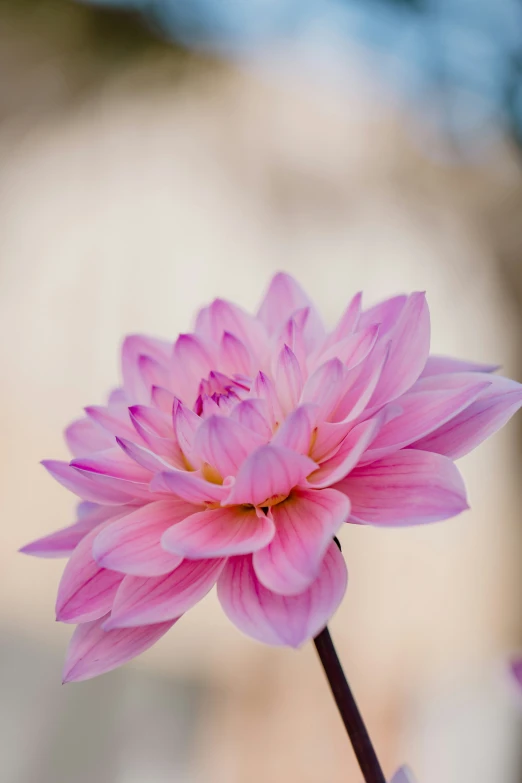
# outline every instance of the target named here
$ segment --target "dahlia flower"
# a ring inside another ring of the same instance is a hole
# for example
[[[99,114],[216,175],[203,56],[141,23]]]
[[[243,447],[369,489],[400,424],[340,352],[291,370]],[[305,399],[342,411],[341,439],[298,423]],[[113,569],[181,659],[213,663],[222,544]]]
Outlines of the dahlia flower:
[[[27,546],[22,551],[41,557],[69,557],[59,586],[56,608],[57,620],[76,625],[67,655],[63,680],[84,680],[117,667],[150,647],[215,586],[223,611],[240,630],[262,643],[298,647],[321,632],[340,604],[348,583],[345,561],[333,538],[345,523],[385,527],[422,524],[452,517],[468,508],[463,480],[454,462],[502,426],[522,404],[522,387],[514,381],[490,374],[497,368],[429,354],[430,318],[424,293],[398,296],[364,310],[357,293],[333,330],[327,331],[310,299],[289,275],[275,275],[255,317],[221,298],[198,312],[193,333],[181,334],[174,343],[137,335],[126,338],[122,350],[122,385],[110,394],[107,404],[86,407],[86,416],[72,423],[64,432],[73,460],[43,462],[53,477],[80,498],[75,523]]]

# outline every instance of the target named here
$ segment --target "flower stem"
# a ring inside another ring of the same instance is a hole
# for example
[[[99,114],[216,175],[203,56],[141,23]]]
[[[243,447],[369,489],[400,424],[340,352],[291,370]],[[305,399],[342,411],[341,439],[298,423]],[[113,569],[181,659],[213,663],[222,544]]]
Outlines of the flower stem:
[[[332,640],[327,627],[313,640],[339,711],[366,783],[386,783],[385,778],[367,730],[348,683],[339,660]]]

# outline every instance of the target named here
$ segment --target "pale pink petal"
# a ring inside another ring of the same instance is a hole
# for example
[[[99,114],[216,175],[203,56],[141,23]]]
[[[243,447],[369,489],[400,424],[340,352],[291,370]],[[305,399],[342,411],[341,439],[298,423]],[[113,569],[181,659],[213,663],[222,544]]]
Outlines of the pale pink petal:
[[[365,410],[375,392],[390,352],[390,343],[381,345],[377,345],[368,358],[355,367],[346,372],[343,393],[337,406],[330,416],[335,422],[347,422],[356,420]]]
[[[151,450],[125,439],[116,438],[116,440],[121,449],[134,461],[149,472],[153,473],[179,467],[177,462],[173,460],[172,461],[167,458],[163,458],[157,455]]]
[[[119,407],[111,409],[104,406],[87,406],[85,411],[89,418],[100,425],[106,431],[112,435],[122,437],[132,438],[135,433],[127,407]]]
[[[317,463],[321,463],[334,456],[339,449],[346,436],[354,427],[354,422],[350,421],[332,422],[322,421],[317,424],[310,453],[311,458]]]
[[[402,314],[408,299],[407,295],[399,295],[383,301],[373,306],[361,314],[359,324],[359,329],[373,324],[379,324],[381,336],[389,332],[396,324]]]
[[[230,418],[225,418],[221,416],[211,416],[202,423],[196,434],[194,442],[194,451],[202,461],[214,467],[223,478],[230,475],[235,475],[248,456],[257,448],[265,442],[261,436]]]
[[[183,453],[194,467],[200,467],[201,462],[198,457],[194,454],[194,440],[196,432],[202,423],[202,419],[193,411],[178,400],[176,400],[173,409],[173,423],[176,436],[179,445]]]
[[[259,435],[265,440],[269,440],[272,435],[272,431],[268,406],[266,400],[253,398],[242,401],[237,404],[233,410],[230,417],[241,424]]]
[[[279,350],[283,349],[285,345],[289,347],[292,352],[295,356],[303,374],[306,376],[307,372],[307,354],[305,340],[304,328],[309,312],[309,308],[304,309],[296,312],[283,326],[277,340],[276,346]]]
[[[301,454],[308,455],[310,449],[312,434],[318,414],[318,406],[308,403],[297,407],[285,420],[276,433],[272,440],[272,444],[286,448]]]
[[[68,446],[73,456],[82,456],[91,452],[106,449],[114,445],[114,437],[91,419],[84,418],[73,422],[65,429],[65,438]]]
[[[499,369],[499,365],[478,363],[479,362],[471,362],[450,357],[434,355],[430,355],[421,374],[420,378],[450,373],[474,372],[485,373],[492,373]]]
[[[250,455],[240,468],[235,481],[229,493],[223,501],[226,505],[245,504],[251,504],[255,506],[269,506],[275,498],[284,498],[290,493],[291,489],[301,483],[316,468],[316,464],[309,458],[278,446],[267,444],[259,448]]]
[[[334,358],[338,358],[345,367],[352,368],[359,364],[362,360],[366,358],[376,343],[379,333],[379,325],[374,324],[348,336],[339,342],[335,343],[325,350],[321,350],[316,357],[312,356],[309,362],[309,369],[312,370],[327,361]]]
[[[331,486],[345,477],[357,464],[368,447],[376,437],[382,426],[383,416],[377,416],[355,426],[345,437],[339,448],[334,455],[320,465],[319,469],[310,475],[308,479],[311,487],[318,489]]]
[[[93,556],[100,566],[127,574],[142,576],[156,576],[171,572],[180,564],[183,559],[164,550],[161,545],[161,537],[168,528],[194,513],[197,507],[184,501],[172,499],[153,502],[133,511],[104,527],[94,540],[93,547]]]
[[[452,461],[441,455],[407,449],[371,464],[354,470],[334,488],[346,493],[352,504],[351,519],[367,524],[404,526],[432,522],[455,516],[468,508],[465,489],[460,473]]]
[[[222,299],[216,299],[210,305],[199,312],[196,322],[196,333],[205,340],[220,343],[225,331],[237,337],[248,347],[256,353],[264,348],[267,341],[267,334],[262,324],[251,315],[236,305]]]
[[[106,614],[110,609],[117,590],[123,578],[123,575],[100,567],[94,559],[92,552],[93,543],[102,527],[93,530],[85,536],[75,549],[66,565],[59,585],[56,606],[56,614],[57,620],[68,623],[88,622]]]
[[[130,418],[137,432],[148,449],[179,469],[185,468],[186,464],[181,450],[169,421],[171,417],[159,411],[155,411],[159,418],[151,415],[151,409],[144,406],[135,406],[129,409]],[[123,442],[134,442],[136,438],[119,438]]]
[[[169,528],[162,537],[162,546],[168,551],[193,559],[200,559],[250,553],[264,547],[272,540],[275,531],[273,521],[262,514],[257,514],[255,510],[239,506],[221,508],[195,513]]]
[[[174,394],[164,387],[158,386],[153,386],[151,390],[151,402],[157,409],[166,414],[171,415],[175,398]]]
[[[502,427],[522,405],[522,385],[506,378],[491,376],[489,387],[482,392],[477,400],[470,405],[462,412],[424,438],[412,444],[411,448],[436,452],[454,459],[462,457]]]
[[[286,344],[279,354],[274,369],[275,383],[278,397],[283,413],[287,414],[296,407],[300,398],[303,387],[303,376],[297,358],[291,349]]]
[[[271,592],[260,583],[254,571],[251,555],[229,559],[218,581],[218,597],[227,616],[241,631],[259,641],[276,646],[299,647],[322,631],[341,603],[347,584],[347,575],[345,562],[335,543],[332,542],[322,562],[318,577],[307,590],[297,596],[285,596]]]
[[[172,439],[173,435],[172,416],[172,405],[167,414],[153,407],[142,405],[134,405],[129,408],[129,414],[132,422],[140,434],[144,429],[146,433],[150,433],[160,438],[167,439]]]
[[[268,410],[269,421],[273,428],[282,420],[283,416],[276,389],[270,378],[264,373],[260,371],[254,380],[250,393],[252,398],[259,398],[266,402]]]
[[[113,607],[110,619],[103,626],[108,629],[158,623],[176,619],[197,603],[213,588],[227,560],[220,558],[207,560],[184,560],[171,574],[154,577],[129,576],[125,577],[114,599]]]
[[[323,348],[327,348],[335,343],[340,341],[354,333],[357,328],[361,314],[362,292],[358,292],[353,298],[343,314],[335,328],[328,336],[324,344]]]
[[[229,332],[225,332],[222,338],[220,346],[219,364],[223,372],[230,374],[240,373],[249,376],[251,375],[253,366],[253,358],[244,343],[237,337]]]
[[[307,380],[302,391],[301,402],[318,404],[318,420],[327,418],[337,407],[345,391],[345,381],[347,370],[338,358],[333,358],[321,365]]]
[[[150,390],[144,381],[139,368],[139,362],[140,356],[148,356],[166,366],[170,360],[171,344],[160,340],[140,335],[131,335],[126,338],[122,347],[122,373],[126,395],[131,404],[141,402],[148,403],[150,398]]]
[[[510,663],[510,668],[513,675],[518,686],[522,691],[522,656],[513,659]]]
[[[87,475],[83,474],[67,463],[54,460],[45,460],[41,463],[56,480],[65,487],[80,497],[91,502],[112,505],[118,505],[128,503],[132,496],[128,492],[124,492],[95,482]]]
[[[282,324],[286,322],[297,309],[310,308],[310,313],[307,319],[307,331],[318,340],[324,337],[324,329],[320,318],[307,295],[294,279],[286,273],[278,273],[273,278],[258,311],[258,318],[264,325],[269,334],[277,334]]]
[[[19,550],[22,553],[42,558],[57,558],[70,556],[73,551],[80,542],[92,528],[83,522],[76,523],[47,535],[26,545]]]
[[[410,388],[420,375],[426,363],[429,354],[430,334],[430,319],[428,307],[424,293],[413,293],[407,300],[395,325],[391,327],[387,335],[390,341],[389,354],[371,401],[372,406],[381,405],[396,398]]]
[[[176,395],[186,403],[191,405],[197,396],[199,385],[202,379],[207,377],[211,370],[215,368],[215,362],[211,355],[210,348],[199,338],[194,335],[186,334],[181,334],[175,343],[172,361],[172,386]]]
[[[63,674],[63,683],[86,680],[112,670],[126,663],[148,649],[160,639],[174,624],[175,620],[164,623],[134,628],[105,631],[102,628],[105,618],[101,618],[78,626],[75,630],[69,644]]]
[[[284,595],[296,595],[305,591],[319,575],[322,561],[335,534],[347,519],[350,512],[350,503],[344,494],[335,490],[328,489],[320,491],[296,488],[288,499],[272,507],[272,513],[275,525],[275,534],[270,544],[253,555],[254,569],[258,578],[265,587],[274,592]]]
[[[157,473],[151,483],[151,491],[160,493],[173,494],[182,499],[195,504],[212,504],[219,503],[227,495],[229,490],[223,486],[212,483],[202,478],[200,474],[195,472],[179,471]]]
[[[150,494],[148,486],[153,474],[147,469],[130,458],[120,447],[116,447],[102,452],[96,452],[93,456],[77,458],[70,463],[72,467],[91,478],[94,482],[112,489],[125,492],[138,498],[148,498]]]
[[[464,410],[490,385],[490,381],[481,381],[480,376],[462,377],[457,374],[453,377],[462,379],[459,387],[442,391],[421,391],[403,394],[398,402],[402,411],[384,425],[364,456],[363,462],[372,462],[417,441],[427,435]]]
[[[142,396],[144,402],[148,404],[151,400],[151,392],[153,387],[167,387],[169,384],[169,377],[168,360],[166,359],[161,363],[149,356],[145,355],[140,355],[138,361],[138,368],[143,381],[144,394]]]

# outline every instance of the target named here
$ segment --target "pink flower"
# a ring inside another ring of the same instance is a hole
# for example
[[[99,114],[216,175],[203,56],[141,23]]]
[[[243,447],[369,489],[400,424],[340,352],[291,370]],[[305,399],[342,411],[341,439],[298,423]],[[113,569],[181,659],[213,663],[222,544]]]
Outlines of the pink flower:
[[[429,355],[430,327],[428,307],[423,293],[395,297],[364,311],[356,294],[334,330],[326,331],[312,303],[291,276],[275,275],[256,317],[219,298],[199,312],[193,333],[180,335],[174,344],[140,336],[127,337],[122,350],[123,386],[112,392],[107,405],[86,407],[87,416],[71,424],[64,435],[74,458],[70,463],[49,460],[43,464],[54,477],[81,499],[75,524],[26,546],[23,551],[42,557],[69,556],[58,591],[57,619],[77,625],[68,651],[64,680],[82,680],[112,669],[146,650],[217,584],[218,597],[226,614],[243,632],[267,644],[298,647],[322,630],[341,602],[347,583],[347,568],[333,538],[345,522],[383,526],[422,524],[451,517],[468,508],[463,482],[454,462],[502,426],[522,404],[522,386],[510,380],[490,375],[495,368]]]

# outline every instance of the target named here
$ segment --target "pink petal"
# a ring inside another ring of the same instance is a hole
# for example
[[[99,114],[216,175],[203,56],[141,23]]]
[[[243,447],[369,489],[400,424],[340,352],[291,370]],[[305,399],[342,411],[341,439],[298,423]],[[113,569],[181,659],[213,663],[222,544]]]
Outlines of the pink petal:
[[[428,307],[424,293],[415,293],[410,296],[402,309],[397,321],[388,332],[387,337],[390,341],[390,351],[371,402],[373,406],[381,405],[396,398],[410,388],[420,375],[426,363],[429,354],[430,334],[430,319]]]
[[[522,689],[522,657],[517,657],[511,661],[510,666],[511,671],[513,675],[518,686]]]
[[[273,278],[258,311],[258,318],[264,325],[269,334],[277,334],[282,324],[286,322],[297,309],[310,308],[310,312],[307,322],[307,330],[312,338],[321,339],[324,335],[324,329],[320,318],[307,295],[292,277],[285,273],[278,273]]]
[[[271,592],[260,583],[255,573],[251,555],[229,559],[218,581],[218,597],[227,616],[241,631],[259,641],[276,646],[298,647],[318,634],[326,625],[342,601],[347,586],[347,574],[344,560],[336,545],[332,542],[322,562],[318,577],[307,590],[297,596],[285,596]]]
[[[177,396],[188,404],[192,404],[197,395],[199,385],[201,380],[207,377],[216,362],[212,359],[209,349],[202,340],[194,335],[186,334],[181,334],[175,343],[172,361],[172,385]]]
[[[173,626],[175,621],[135,628],[104,631],[102,627],[105,617],[78,626],[74,632],[69,645],[63,673],[63,682],[81,681],[89,679],[114,669],[122,665],[151,647]]]
[[[372,397],[378,385],[384,368],[387,362],[390,351],[390,344],[377,345],[368,358],[355,367],[347,371],[344,383],[343,395],[330,418],[337,422],[344,421],[354,421],[364,412]]]
[[[195,472],[179,471],[171,471],[157,474],[151,482],[151,491],[156,492],[176,495],[179,498],[195,504],[210,504],[219,503],[228,493],[227,487],[211,483],[201,477],[201,475]]]
[[[307,403],[296,408],[285,420],[276,433],[272,440],[272,444],[278,446],[291,450],[304,455],[308,455],[310,448],[313,430],[318,413],[318,409],[315,405]]]
[[[124,492],[105,486],[98,484],[87,475],[83,474],[67,463],[53,460],[45,460],[41,463],[56,480],[66,488],[82,498],[91,502],[112,505],[117,505],[128,503],[132,496],[128,492]]]
[[[464,484],[458,470],[451,460],[436,454],[406,449],[370,465],[355,469],[334,488],[347,493],[352,505],[351,520],[363,523],[381,525],[411,525],[437,521],[455,516],[468,508]]]
[[[215,468],[222,477],[235,475],[248,456],[258,447],[264,443],[264,439],[256,433],[244,427],[232,419],[219,416],[211,416],[202,423],[195,437],[194,450],[201,460]]]
[[[352,368],[366,358],[376,343],[379,332],[379,325],[374,324],[348,336],[341,341],[332,345],[327,349],[322,351],[315,359],[311,358],[309,365],[310,369],[314,369],[320,364],[337,357],[345,367]]]
[[[233,410],[230,417],[241,424],[259,435],[265,440],[269,440],[272,435],[272,429],[270,423],[270,419],[268,406],[265,400],[252,398],[245,400],[237,404]]]
[[[336,453],[327,460],[322,463],[318,470],[311,474],[308,479],[310,486],[319,489],[330,486],[341,480],[355,467],[370,444],[374,440],[382,425],[382,417],[378,416],[355,426],[346,436]]]
[[[113,409],[103,406],[89,406],[84,409],[90,419],[97,423],[108,433],[115,436],[132,438],[134,434],[134,429],[131,422],[128,409],[119,407]]]
[[[306,374],[306,350],[304,329],[309,313],[309,307],[296,312],[283,326],[277,340],[277,347],[280,351],[285,345],[288,346],[295,356],[302,372]]]
[[[228,495],[223,502],[228,505],[243,504],[251,504],[255,506],[269,506],[274,498],[286,497],[294,487],[302,482],[316,468],[316,464],[307,457],[278,446],[267,444],[259,448],[250,455],[240,468],[235,481]]]
[[[168,439],[173,439],[173,430],[171,414],[172,414],[172,404],[167,414],[153,407],[142,405],[134,405],[129,408],[129,412],[131,420],[137,430],[141,434],[143,430],[148,434],[154,434],[157,438]]]
[[[490,376],[490,386],[480,394],[478,399],[456,416],[427,436],[412,444],[411,448],[443,454],[453,459],[462,457],[503,426],[522,405],[522,386],[514,381],[496,376]]]
[[[143,381],[143,385],[144,393],[141,395],[144,402],[148,404],[151,400],[151,392],[153,387],[167,387],[169,383],[168,359],[166,358],[161,363],[147,355],[140,355],[138,359],[138,369]]]
[[[364,462],[373,462],[422,438],[467,408],[490,384],[489,380],[481,382],[480,376],[463,377],[456,374],[452,377],[460,379],[460,386],[442,391],[421,391],[408,393],[402,396],[399,401],[402,412],[384,425],[364,457]]]
[[[396,772],[390,783],[415,783],[415,780],[413,774],[409,768],[405,766],[403,766]]]
[[[122,491],[134,496],[148,499],[150,495],[149,484],[153,474],[129,457],[119,446],[102,452],[97,452],[94,456],[77,458],[70,463],[72,467],[84,474],[88,475],[95,482],[117,491]]]
[[[224,373],[233,374],[238,373],[250,376],[252,372],[253,363],[253,359],[248,349],[242,341],[232,333],[225,332],[221,340],[220,351],[219,364]]]
[[[106,449],[114,445],[114,437],[88,417],[72,422],[65,431],[65,438],[68,446],[73,456],[82,456],[91,452]]]
[[[316,369],[306,382],[301,395],[301,402],[313,403],[319,406],[317,416],[319,420],[327,418],[338,405],[341,398],[345,391],[345,381],[347,370],[337,357],[329,360]]]
[[[110,610],[116,592],[123,578],[122,574],[107,570],[99,566],[94,559],[92,552],[93,543],[101,528],[97,527],[84,537],[72,554],[66,565],[59,585],[56,606],[56,614],[57,620],[68,623],[88,622],[104,615]]]
[[[334,456],[339,449],[346,436],[354,427],[354,422],[350,421],[332,422],[322,421],[317,424],[310,453],[310,455],[316,463],[321,463]]]
[[[421,378],[450,373],[474,372],[485,373],[491,373],[499,369],[499,365],[477,363],[444,356],[430,355],[421,374]]]
[[[286,344],[279,354],[274,370],[275,381],[278,397],[283,413],[287,414],[296,407],[303,389],[303,376],[297,358],[291,349]]]
[[[140,466],[152,473],[171,469],[177,467],[176,462],[165,459],[158,456],[151,450],[127,440],[116,438],[117,443],[124,452],[128,456]]]
[[[264,373],[260,371],[254,380],[250,393],[252,398],[259,398],[266,402],[268,410],[269,421],[273,428],[282,420],[283,416],[281,408],[275,387],[270,378]]]
[[[164,341],[140,335],[131,335],[125,339],[122,348],[122,371],[125,391],[128,399],[132,403],[143,402],[148,404],[150,397],[150,390],[144,380],[139,368],[139,362],[140,356],[148,356],[163,365],[167,365],[170,359],[171,345]]]
[[[358,292],[353,298],[343,314],[334,330],[329,334],[324,345],[324,349],[340,341],[354,333],[358,326],[361,313],[362,292]]]
[[[176,523],[193,514],[197,507],[184,501],[170,499],[150,503],[122,517],[108,525],[97,535],[93,545],[93,556],[100,566],[127,574],[142,576],[156,576],[171,572],[181,563],[182,558],[165,551],[160,544],[163,533]]]
[[[125,577],[115,597],[111,617],[105,624],[106,629],[126,627],[163,622],[176,619],[197,603],[211,590],[220,574],[226,561],[225,559],[196,560],[184,560],[171,574],[149,578],[134,576]]]
[[[389,332],[394,327],[401,316],[408,300],[407,295],[398,295],[376,304],[361,314],[359,325],[359,329],[374,324],[379,324],[381,336]]]
[[[196,333],[205,340],[220,343],[226,331],[237,337],[248,347],[255,352],[263,349],[267,341],[266,331],[261,323],[248,313],[236,305],[222,299],[215,299],[210,306],[200,311],[196,323]]]
[[[322,561],[333,537],[349,516],[350,504],[347,497],[340,492],[330,489],[319,491],[298,488],[294,490],[288,499],[272,507],[272,513],[275,525],[275,535],[269,545],[254,554],[253,565],[257,577],[265,587],[274,592],[284,595],[296,595],[306,590],[319,575]]]
[[[161,386],[153,386],[151,392],[151,403],[160,411],[166,414],[171,415],[175,398],[174,394]]]
[[[202,422],[201,418],[189,408],[180,401],[176,401],[173,408],[173,422],[175,434],[180,447],[184,455],[192,462],[194,462],[194,467],[200,467],[200,462],[194,454],[194,441],[195,435]]]
[[[239,506],[221,508],[195,513],[169,528],[162,537],[162,546],[168,551],[193,559],[199,559],[251,553],[265,546],[272,540],[275,530],[272,520],[262,514],[257,514],[255,510]]]
[[[68,557],[84,537],[92,528],[84,523],[78,522],[65,528],[61,529],[34,541],[26,545],[19,550],[22,553],[43,558],[51,558]]]

